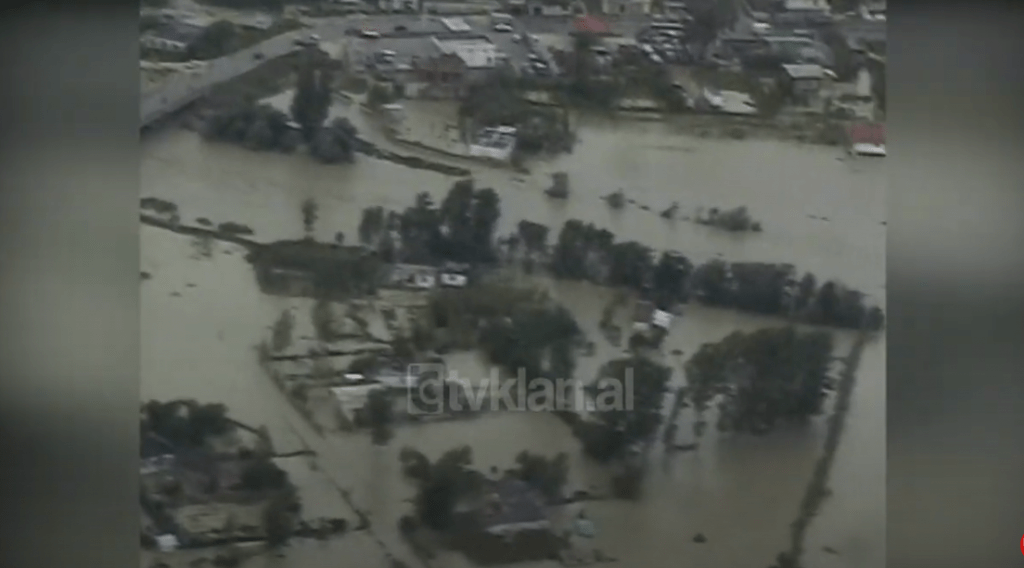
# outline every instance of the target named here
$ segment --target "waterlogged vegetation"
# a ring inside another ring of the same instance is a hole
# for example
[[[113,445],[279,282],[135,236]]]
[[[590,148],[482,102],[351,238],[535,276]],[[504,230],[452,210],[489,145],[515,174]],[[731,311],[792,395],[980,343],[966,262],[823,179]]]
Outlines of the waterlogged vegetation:
[[[352,163],[358,145],[357,130],[347,119],[338,118],[328,123],[327,118],[332,101],[333,73],[321,55],[312,51],[306,54],[297,66],[294,93],[288,114],[267,104],[258,104],[253,98],[243,97],[221,105],[212,111],[205,121],[202,132],[207,139],[238,144],[255,151],[276,151],[290,153],[302,147],[308,148],[309,154],[323,163]]]
[[[833,337],[825,331],[799,332],[792,327],[765,328],[752,332],[734,332],[718,342],[703,344],[685,364],[689,398],[699,417],[717,400],[719,430],[758,434],[766,433],[780,423],[806,420],[820,413],[828,392],[834,385],[830,372],[833,356]],[[703,422],[699,420],[696,435],[700,435]]]
[[[413,517],[403,517],[399,526],[405,534],[413,532],[420,524],[436,531],[445,531],[453,528],[456,504],[478,493],[486,486],[487,476],[473,468],[473,453],[471,447],[463,446],[448,450],[433,462],[418,450],[408,447],[402,448],[399,458],[404,476],[417,487],[417,493],[413,500]],[[563,453],[549,458],[545,456],[524,451],[516,456],[516,467],[504,473],[526,483],[547,499],[550,504],[559,503],[563,498],[562,492],[567,480],[569,471],[568,456]]]
[[[679,251],[657,251],[636,241],[618,241],[610,230],[572,218],[564,223],[552,245],[547,242],[550,231],[546,226],[524,220],[514,235],[495,241],[495,228],[500,215],[500,199],[492,189],[475,189],[471,179],[456,182],[439,207],[425,192],[417,195],[413,206],[398,214],[378,207],[364,210],[359,232],[362,243],[376,249],[385,260],[411,263],[453,261],[486,264],[496,261],[500,252],[503,258],[519,261],[532,268],[539,264],[556,278],[589,281],[596,284],[628,289],[664,310],[692,301],[711,306],[782,317],[790,321],[842,328],[876,331],[885,326],[882,308],[868,304],[865,294],[835,281],[818,282],[818,277],[807,272],[801,276],[794,265],[781,263],[733,262],[716,259],[697,265]]]

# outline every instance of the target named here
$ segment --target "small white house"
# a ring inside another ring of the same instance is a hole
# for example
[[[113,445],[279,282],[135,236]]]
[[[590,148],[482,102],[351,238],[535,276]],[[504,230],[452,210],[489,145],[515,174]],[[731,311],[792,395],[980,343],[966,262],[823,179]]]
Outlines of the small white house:
[[[670,326],[673,318],[672,314],[666,311],[660,310],[655,310],[652,317],[651,325],[655,327],[667,330]]]
[[[155,537],[158,550],[162,552],[171,552],[179,548],[180,544],[176,536],[172,534],[162,534]]]
[[[468,278],[464,275],[455,273],[442,273],[440,276],[440,284],[445,287],[462,288],[466,286],[468,282]]]

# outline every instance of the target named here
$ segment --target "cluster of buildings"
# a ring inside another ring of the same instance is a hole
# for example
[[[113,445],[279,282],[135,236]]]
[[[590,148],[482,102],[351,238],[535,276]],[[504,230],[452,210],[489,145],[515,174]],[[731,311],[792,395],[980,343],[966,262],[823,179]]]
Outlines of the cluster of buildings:
[[[387,81],[400,87],[405,97],[413,98],[448,98],[461,96],[471,85],[508,63],[508,54],[498,46],[485,29],[471,27],[464,18],[425,18],[394,25],[389,29],[361,29],[347,39],[344,58],[349,69],[365,72],[378,80]]]

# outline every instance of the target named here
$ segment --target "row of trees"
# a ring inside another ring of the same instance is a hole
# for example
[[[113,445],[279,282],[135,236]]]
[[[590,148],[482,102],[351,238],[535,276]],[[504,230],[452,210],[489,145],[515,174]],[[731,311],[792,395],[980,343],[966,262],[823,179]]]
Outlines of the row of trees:
[[[617,242],[611,231],[577,220],[569,220],[563,226],[551,255],[551,270],[556,277],[585,280],[633,289],[663,309],[693,297],[705,304],[771,315],[783,315],[799,321],[844,328],[878,330],[885,324],[882,308],[865,306],[865,294],[832,281],[819,285],[814,274],[805,274],[798,282],[795,267],[788,264],[758,263],[728,263],[717,258],[697,266],[679,253],[664,251],[658,258],[650,247],[633,241]]]
[[[750,262],[730,263],[716,258],[697,266],[678,251],[655,252],[651,247],[635,241],[618,241],[612,231],[573,218],[564,223],[553,246],[548,246],[549,227],[528,220],[520,221],[516,232],[506,240],[510,254],[519,252],[520,247],[532,256],[546,256],[551,273],[558,278],[587,281],[634,290],[664,310],[693,298],[707,305],[786,317],[794,321],[844,328],[878,330],[884,326],[884,311],[866,304],[866,295],[832,280],[819,284],[814,274],[806,273],[800,278],[791,264]],[[426,192],[417,195],[415,204],[400,214],[377,207],[364,209],[358,232],[362,243],[375,248],[386,261],[433,262],[444,260],[473,263],[488,263],[497,259],[494,236],[500,215],[500,199],[494,189],[475,189],[471,179],[456,182],[439,207]],[[395,246],[401,246],[401,254],[396,257]],[[392,233],[399,235],[398,244],[391,237]]]
[[[594,382],[588,386],[588,394],[598,402],[604,397],[625,397],[614,404],[602,404],[603,411],[595,413],[596,422],[580,423],[577,428],[585,453],[601,462],[624,459],[652,440],[663,422],[662,407],[672,373],[670,368],[638,355],[608,361],[602,368]]]
[[[213,114],[206,120],[202,133],[207,139],[238,144],[255,151],[269,151],[294,152],[302,142],[302,135],[290,127],[288,115],[270,105],[244,103],[226,107]]]
[[[829,373],[834,342],[830,333],[819,331],[801,333],[790,327],[760,329],[753,332],[735,332],[716,343],[704,344],[685,364],[689,400],[700,415],[713,401],[718,400],[719,419],[718,426],[721,430],[751,433],[765,433],[782,421],[802,421],[819,414],[832,382]]]
[[[219,403],[201,404],[194,400],[180,400],[168,402],[150,401],[142,405],[141,433],[153,433],[178,448],[202,447],[209,438],[226,434],[235,428],[227,416],[227,407]]]
[[[430,195],[424,191],[416,196],[414,205],[401,213],[387,212],[378,207],[364,209],[359,228],[360,242],[378,249],[382,257],[391,259],[395,254],[396,245],[401,247],[400,261],[414,263],[431,263],[443,260],[468,263],[490,263],[495,261],[494,237],[500,215],[500,197],[492,188],[475,188],[471,178],[455,182],[439,206]],[[391,236],[393,232],[399,236],[399,243],[394,243]]]

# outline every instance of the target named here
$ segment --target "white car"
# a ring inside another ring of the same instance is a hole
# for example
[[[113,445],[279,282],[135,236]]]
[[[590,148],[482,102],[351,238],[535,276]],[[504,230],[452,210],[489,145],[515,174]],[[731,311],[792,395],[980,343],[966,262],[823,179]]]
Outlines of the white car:
[[[493,26],[494,31],[499,32],[508,33],[513,31],[513,27],[506,23],[498,23]]]
[[[359,33],[363,38],[372,39],[379,39],[381,36],[380,32],[373,30],[363,30]]]

